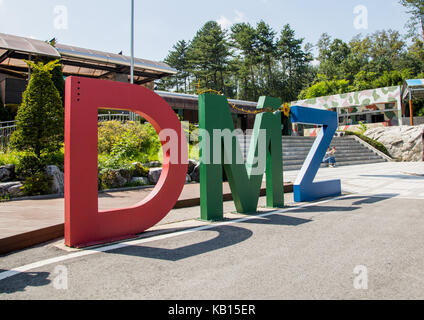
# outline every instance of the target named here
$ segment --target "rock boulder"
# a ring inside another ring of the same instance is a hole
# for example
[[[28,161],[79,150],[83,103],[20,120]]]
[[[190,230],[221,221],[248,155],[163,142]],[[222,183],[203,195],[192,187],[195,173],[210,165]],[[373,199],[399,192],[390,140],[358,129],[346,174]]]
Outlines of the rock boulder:
[[[148,178],[150,183],[154,184],[158,184],[157,183],[160,177],[162,172],[162,168],[152,168],[154,169],[150,169],[149,172]]]
[[[0,182],[5,182],[12,181],[15,177],[15,165],[6,165],[0,167]]]
[[[45,170],[46,175],[51,178],[52,182],[51,184],[51,188],[50,192],[53,194],[63,194],[64,192],[64,173],[60,171],[60,170],[57,166],[51,165],[52,166],[47,166]]]
[[[423,142],[422,137],[424,130],[424,124],[419,126],[382,127],[371,129],[365,132],[365,135],[370,138],[381,142],[386,148],[394,160],[405,162],[415,162],[423,160]]]

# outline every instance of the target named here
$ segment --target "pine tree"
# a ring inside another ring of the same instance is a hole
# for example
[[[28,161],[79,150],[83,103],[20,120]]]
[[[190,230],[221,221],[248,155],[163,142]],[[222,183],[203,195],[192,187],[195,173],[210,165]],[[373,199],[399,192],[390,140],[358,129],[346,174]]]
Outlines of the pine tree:
[[[226,92],[224,77],[229,61],[230,55],[230,47],[226,37],[226,32],[222,30],[218,23],[214,21],[209,21],[198,31],[191,43],[189,50],[188,49],[189,64],[195,77],[201,81],[201,87]]]
[[[414,36],[418,34],[417,29],[421,29],[422,40],[424,41],[424,0],[400,0],[400,4],[409,9],[408,11],[412,16],[411,20],[409,21],[407,25],[409,28],[410,32],[410,36]]]
[[[177,70],[178,74],[170,78],[168,83],[165,85],[171,88],[175,88],[177,92],[187,92],[188,79],[189,75],[188,68],[188,61],[187,52],[189,47],[189,43],[184,40],[179,40],[173,47],[164,61],[166,63]]]
[[[58,66],[58,61],[52,61],[46,64],[39,62],[37,64],[27,61],[32,70],[31,77],[27,88],[23,94],[23,101],[21,106],[19,107],[16,119],[17,121],[17,129],[13,134],[11,140],[11,146],[17,150],[30,152],[39,158],[45,153],[55,152],[61,148],[64,137],[64,110],[60,95],[52,80],[52,70]]]

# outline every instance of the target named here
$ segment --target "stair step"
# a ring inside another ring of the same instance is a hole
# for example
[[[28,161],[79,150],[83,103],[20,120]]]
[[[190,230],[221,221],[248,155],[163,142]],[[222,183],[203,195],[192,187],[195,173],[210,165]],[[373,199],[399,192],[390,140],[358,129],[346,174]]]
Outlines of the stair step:
[[[353,161],[362,161],[365,163],[370,160],[382,160],[380,157],[376,156],[373,156],[369,157],[359,157],[341,158],[337,158],[336,156],[336,163],[339,163]],[[305,161],[305,157],[304,159],[297,159],[291,160],[283,159],[283,166],[284,164],[288,165],[292,165],[302,163]]]
[[[373,153],[360,153],[358,154],[351,154],[339,155],[341,154],[336,155],[336,160],[339,159],[346,159],[353,158],[353,157],[357,158],[357,157],[366,159],[369,158],[380,158],[379,156]],[[283,155],[283,160],[286,161],[305,159],[306,159],[307,155],[307,154],[303,155]]]
[[[342,162],[338,162],[335,164],[339,167],[344,166],[355,165],[364,164],[379,163],[386,162],[385,160],[381,159],[378,159],[374,160],[369,160],[365,162],[363,161],[352,161]],[[283,170],[286,171],[292,171],[301,169],[303,164],[299,165],[290,165],[284,166],[283,164]],[[321,168],[325,168],[328,167],[328,164],[321,164]]]
[[[354,138],[354,137],[349,136],[345,137],[335,137],[329,146],[336,146],[336,162],[337,166],[342,166],[386,162],[386,160],[375,152],[360,143]],[[288,137],[284,136],[282,141],[283,155],[283,166],[285,171],[292,170],[299,170],[302,166],[311,149],[317,137]],[[243,156],[246,159],[250,145],[251,136],[238,136]],[[328,164],[321,164],[321,167],[328,167]]]

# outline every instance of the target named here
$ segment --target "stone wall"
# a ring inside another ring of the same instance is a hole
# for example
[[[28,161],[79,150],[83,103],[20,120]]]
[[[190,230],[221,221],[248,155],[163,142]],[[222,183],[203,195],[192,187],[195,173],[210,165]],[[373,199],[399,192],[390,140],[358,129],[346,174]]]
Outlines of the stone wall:
[[[423,161],[423,140],[422,136],[424,131],[424,125],[420,125],[418,126],[384,127],[371,129],[365,132],[366,136],[382,143],[386,147],[392,158],[398,161],[409,162]]]

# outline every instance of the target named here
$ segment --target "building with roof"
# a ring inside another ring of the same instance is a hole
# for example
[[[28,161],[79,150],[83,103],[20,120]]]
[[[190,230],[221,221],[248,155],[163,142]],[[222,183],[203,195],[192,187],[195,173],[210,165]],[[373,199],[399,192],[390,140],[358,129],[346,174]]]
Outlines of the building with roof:
[[[30,74],[30,70],[24,60],[34,60],[38,58],[45,58],[60,59],[64,76],[78,76],[124,82],[130,82],[130,74],[131,58],[125,55],[112,53],[55,43],[54,39],[50,43],[38,40],[0,33],[0,96],[4,104],[12,108],[20,105],[22,100],[22,94],[26,88]],[[134,58],[134,83],[145,86],[150,89],[154,90],[154,81],[177,73],[177,71],[164,63],[138,58]],[[159,91],[155,91],[179,114],[183,120],[198,123],[198,95],[193,95]],[[235,125],[240,128],[253,128],[254,118],[234,109],[232,111]],[[256,108],[257,103],[237,100],[229,100],[236,106],[252,110]]]
[[[5,105],[20,105],[22,98],[22,93],[25,89],[30,75],[30,70],[24,60],[34,60],[38,58],[47,58],[58,59],[62,62],[64,76],[78,76],[110,80],[124,82],[129,82],[130,74],[131,58],[121,54],[117,54],[65,45],[51,41],[51,43],[43,41],[0,33],[0,96]],[[176,74],[178,72],[163,62],[150,61],[145,59],[135,58],[134,65],[134,83],[153,89],[153,85],[154,81],[170,75]]]
[[[361,123],[366,123],[369,127],[378,126],[389,126],[402,125],[402,111],[401,86],[388,87],[361,91],[329,96],[315,98],[291,102],[291,105],[295,105],[330,110],[338,113],[339,119],[339,128],[343,130],[349,130]],[[313,135],[316,130],[312,129],[309,133]]]

